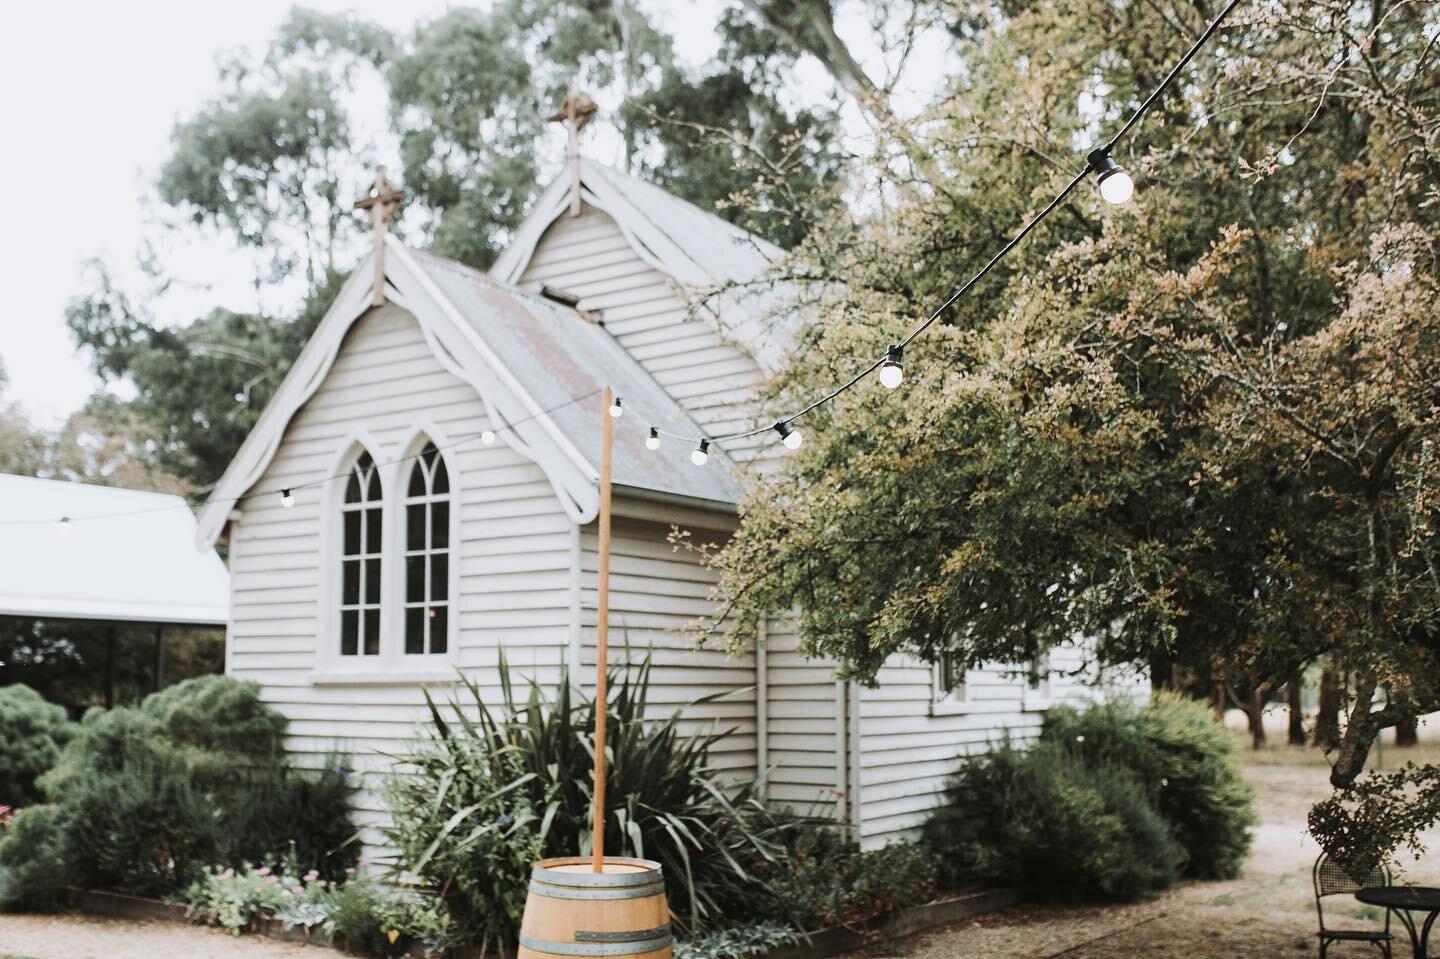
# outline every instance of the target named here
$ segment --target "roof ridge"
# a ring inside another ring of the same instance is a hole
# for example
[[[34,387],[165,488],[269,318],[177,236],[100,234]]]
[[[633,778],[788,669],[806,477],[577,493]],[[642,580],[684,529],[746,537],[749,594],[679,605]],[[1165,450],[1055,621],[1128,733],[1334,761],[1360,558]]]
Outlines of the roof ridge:
[[[109,493],[171,498],[185,500],[184,494],[141,489],[59,478],[31,476],[30,475],[0,472],[0,482],[23,481],[48,484],[69,488],[105,491]]]

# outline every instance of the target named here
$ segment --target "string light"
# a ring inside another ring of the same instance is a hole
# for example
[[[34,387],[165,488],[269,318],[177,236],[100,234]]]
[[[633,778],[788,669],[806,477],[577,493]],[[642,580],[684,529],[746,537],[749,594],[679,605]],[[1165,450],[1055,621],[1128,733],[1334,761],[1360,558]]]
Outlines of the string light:
[[[780,436],[785,447],[791,450],[796,450],[800,448],[803,442],[803,436],[799,431],[794,429],[784,420],[776,421],[773,428]]]
[[[283,508],[292,508],[296,504],[296,499],[291,489],[287,488],[281,490],[280,502]]]
[[[1089,168],[1097,174],[1097,186],[1103,199],[1112,204],[1118,205],[1126,203],[1132,198],[1134,191],[1134,183],[1131,175],[1113,159],[1108,149],[1103,147],[1091,152],[1087,158]]]
[[[623,414],[623,408],[622,399],[618,396],[613,399],[613,401],[609,408],[609,414],[612,418],[619,419]]]
[[[709,439],[701,438],[696,448],[691,454],[691,460],[694,465],[699,466],[705,465],[708,459],[708,451],[710,443]]]
[[[649,433],[645,441],[646,447],[651,450],[657,450],[660,445],[660,437],[658,429],[652,426],[649,430]]]
[[[480,437],[481,441],[484,445],[493,445],[496,439],[496,435],[494,431],[488,428],[483,430]]]
[[[903,347],[899,344],[892,344],[887,350],[885,358],[880,366],[879,379],[883,386],[892,390],[898,388],[903,380],[903,372],[902,361]]]

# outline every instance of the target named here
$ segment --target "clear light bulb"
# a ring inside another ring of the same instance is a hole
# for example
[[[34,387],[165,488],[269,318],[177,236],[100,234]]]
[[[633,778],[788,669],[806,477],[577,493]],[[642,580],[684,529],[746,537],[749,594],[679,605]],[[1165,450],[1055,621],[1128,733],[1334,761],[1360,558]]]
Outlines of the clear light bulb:
[[[493,445],[496,439],[496,435],[494,431],[489,429],[482,430],[481,437],[480,437],[483,444],[488,445]]]
[[[1128,172],[1121,168],[1117,167],[1101,178],[1099,182],[1099,187],[1102,198],[1108,202],[1117,205],[1126,203],[1132,198],[1134,191],[1134,181]]]
[[[281,505],[285,508],[290,508],[294,506],[296,501],[293,491],[287,488],[282,490],[281,495]]]
[[[708,459],[708,453],[709,441],[703,438],[697,447],[691,454],[691,462],[697,466],[704,466]]]
[[[803,440],[803,435],[798,431],[792,429],[783,441],[784,446],[791,450],[797,450],[802,446]]]
[[[615,397],[609,408],[609,415],[613,418],[619,419],[623,414],[623,407],[621,398]]]
[[[657,428],[651,427],[645,442],[646,447],[651,450],[657,450],[660,445],[660,439]]]

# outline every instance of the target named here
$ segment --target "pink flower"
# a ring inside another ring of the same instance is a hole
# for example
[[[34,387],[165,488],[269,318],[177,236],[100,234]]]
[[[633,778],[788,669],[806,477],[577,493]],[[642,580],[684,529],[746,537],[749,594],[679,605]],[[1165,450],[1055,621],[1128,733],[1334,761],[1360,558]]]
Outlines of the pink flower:
[[[220,873],[218,878],[222,880],[227,880],[233,878],[234,874],[234,869],[228,867],[221,873]]]
[[[297,885],[291,889],[292,894],[299,896],[303,895],[304,891],[303,886]]]
[[[369,859],[361,857],[358,861],[358,866],[362,869],[366,868],[371,864]]]
[[[318,870],[312,869],[304,875],[303,880],[306,882],[312,882],[319,878]]]
[[[272,876],[266,876],[266,880],[267,884],[273,885],[278,884],[279,879],[275,876],[271,875]]]
[[[272,873],[270,867],[266,866],[256,870],[256,874],[260,876],[268,876]]]

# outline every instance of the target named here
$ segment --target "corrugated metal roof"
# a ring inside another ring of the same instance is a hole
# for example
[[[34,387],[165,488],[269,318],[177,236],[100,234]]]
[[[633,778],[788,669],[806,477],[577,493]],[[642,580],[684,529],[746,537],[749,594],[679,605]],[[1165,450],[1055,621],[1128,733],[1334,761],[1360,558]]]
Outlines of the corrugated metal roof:
[[[0,615],[224,626],[230,612],[228,571],[213,548],[196,549],[196,520],[188,504],[180,496],[0,474]]]
[[[615,426],[612,468],[615,485],[726,504],[736,503],[741,492],[734,465],[722,454],[713,456],[704,468],[690,463],[691,449],[667,439],[656,452],[644,447],[649,427],[699,437],[704,431],[604,327],[566,308],[505,285],[486,274],[429,253],[407,251],[543,409],[561,407],[548,415],[583,456],[598,469],[600,455],[599,398],[564,406],[569,400],[610,387],[623,399],[626,414]]]
[[[619,195],[650,228],[664,236],[715,289],[730,286],[730,290],[712,302],[723,332],[747,347],[766,370],[772,373],[784,368],[803,319],[791,306],[795,291],[787,284],[768,281],[767,272],[786,255],[784,250],[758,236],[652,184],[604,164],[582,158],[580,172],[582,182],[593,188],[597,180],[605,182],[607,195]],[[676,271],[677,279],[688,280],[692,271]]]

